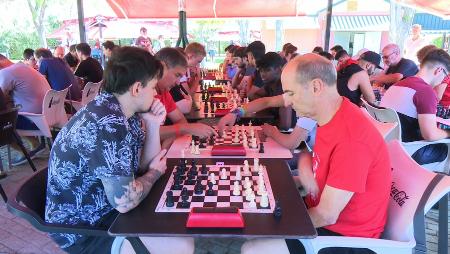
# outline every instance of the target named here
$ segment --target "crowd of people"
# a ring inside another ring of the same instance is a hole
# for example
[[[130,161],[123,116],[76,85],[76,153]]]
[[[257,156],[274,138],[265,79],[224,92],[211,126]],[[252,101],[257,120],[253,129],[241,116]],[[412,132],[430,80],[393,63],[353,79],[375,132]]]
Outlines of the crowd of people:
[[[342,46],[336,45],[326,52],[319,46],[303,56],[297,52],[297,47],[290,43],[284,45],[281,52],[267,52],[263,42],[255,41],[244,47],[231,45],[226,48],[226,56],[220,70],[242,97],[250,101],[232,110],[218,122],[219,133],[211,126],[201,123],[189,123],[184,116],[192,110],[194,96],[202,78],[200,64],[207,55],[204,45],[196,42],[189,43],[185,48],[162,47],[154,54],[146,29],[141,29],[141,35],[136,41],[136,47],[120,47],[109,41],[102,43],[107,61],[104,70],[98,61],[91,57],[91,47],[85,43],[70,46],[69,53],[57,48],[53,53],[47,49],[25,49],[22,62],[15,64],[0,54],[0,107],[10,101],[21,106],[21,111],[41,113],[43,97],[49,89],[61,90],[70,87],[69,100],[80,100],[82,87],[86,82],[102,82],[102,92],[91,102],[74,114],[55,139],[49,156],[47,194],[45,220],[50,223],[77,225],[109,226],[117,215],[132,210],[146,197],[153,185],[166,171],[166,152],[177,137],[187,134],[203,137],[219,135],[221,130],[233,125],[248,113],[269,109],[278,126],[262,125],[263,132],[286,148],[293,150],[304,140],[308,147],[296,155],[289,163],[295,183],[304,190],[308,213],[319,235],[348,236],[380,238],[386,223],[391,181],[391,168],[386,145],[382,136],[360,108],[364,101],[372,105],[379,104],[397,111],[401,121],[403,141],[436,140],[450,137],[450,131],[437,128],[436,112],[439,103],[450,106],[450,55],[443,50],[428,45],[417,53],[418,64],[404,57],[398,45],[388,43],[380,53],[364,50],[352,57]],[[68,253],[109,253],[114,238],[55,233],[50,236]],[[141,237],[145,245],[153,253],[163,253],[169,244],[173,253],[194,253],[194,239],[187,237]],[[250,240],[242,248],[243,253],[263,253],[267,245],[280,250],[276,253],[302,253],[303,248],[298,240]],[[411,155],[420,165],[444,160],[448,153],[446,145],[428,145]],[[326,253],[374,253],[367,249],[329,248]],[[33,129],[38,128],[26,118],[18,116],[17,129]],[[36,140],[32,140],[33,156],[45,147]],[[373,89],[382,89],[384,94],[379,103]],[[290,133],[281,132],[290,129]]]

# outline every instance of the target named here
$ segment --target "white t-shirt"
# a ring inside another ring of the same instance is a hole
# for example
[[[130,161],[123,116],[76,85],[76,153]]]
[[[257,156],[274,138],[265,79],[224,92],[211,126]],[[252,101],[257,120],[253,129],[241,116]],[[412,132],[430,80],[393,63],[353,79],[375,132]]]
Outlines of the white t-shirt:
[[[417,64],[419,63],[417,57],[417,52],[422,48],[427,45],[428,45],[428,41],[422,36],[419,36],[419,38],[415,40],[412,39],[412,37],[410,37],[405,41],[404,50],[405,52],[404,57],[413,61]]]

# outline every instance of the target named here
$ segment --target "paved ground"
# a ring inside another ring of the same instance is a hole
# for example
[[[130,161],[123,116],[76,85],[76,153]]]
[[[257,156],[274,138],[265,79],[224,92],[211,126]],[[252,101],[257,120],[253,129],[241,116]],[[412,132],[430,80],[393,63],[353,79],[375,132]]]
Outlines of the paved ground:
[[[0,253],[5,253],[10,254],[15,253],[26,254],[24,253],[54,254],[63,253],[52,241],[46,234],[36,230],[26,221],[11,214],[7,211],[5,203],[0,198]],[[239,253],[243,241],[238,239],[196,239],[196,254],[205,254],[209,253],[220,254],[232,254]],[[22,180],[32,174],[31,168],[26,164],[21,166],[15,167],[8,171],[8,177],[0,181],[0,183],[3,187],[8,195],[17,187]],[[426,224],[428,253],[433,254],[437,254],[437,212],[433,210],[427,214]],[[47,166],[47,158],[33,159],[37,168],[40,169]],[[4,148],[0,153],[5,163]]]

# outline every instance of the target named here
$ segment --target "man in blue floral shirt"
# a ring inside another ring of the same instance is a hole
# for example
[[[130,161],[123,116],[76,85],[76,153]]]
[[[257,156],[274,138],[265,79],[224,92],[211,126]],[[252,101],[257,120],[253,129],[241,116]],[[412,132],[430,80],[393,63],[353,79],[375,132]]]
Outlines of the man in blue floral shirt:
[[[161,63],[145,50],[131,47],[125,47],[118,50],[110,59],[105,70],[104,92],[80,110],[59,133],[52,148],[49,160],[47,194],[45,218],[48,223],[75,225],[92,225],[100,227],[108,227],[119,213],[128,212],[139,204],[147,195],[153,185],[166,170],[165,150],[160,150],[159,129],[166,116],[164,105],[158,100],[154,100],[155,86],[163,71]],[[109,253],[114,238],[68,234],[51,234],[52,238],[68,253]],[[171,246],[175,253],[193,253],[194,245],[192,238],[166,238],[141,238],[151,253],[164,253],[164,247]]]

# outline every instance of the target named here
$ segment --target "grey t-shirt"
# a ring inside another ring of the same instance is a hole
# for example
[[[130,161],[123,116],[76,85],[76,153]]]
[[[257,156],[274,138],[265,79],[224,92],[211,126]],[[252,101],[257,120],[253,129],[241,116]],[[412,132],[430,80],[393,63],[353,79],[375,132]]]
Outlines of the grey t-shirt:
[[[17,63],[0,70],[0,88],[6,96],[13,99],[14,104],[20,104],[22,108],[18,111],[25,112],[35,113],[39,114],[42,113],[42,107],[43,99],[47,91],[50,90],[50,86],[47,81],[46,78],[37,71],[30,67],[22,63]]]

